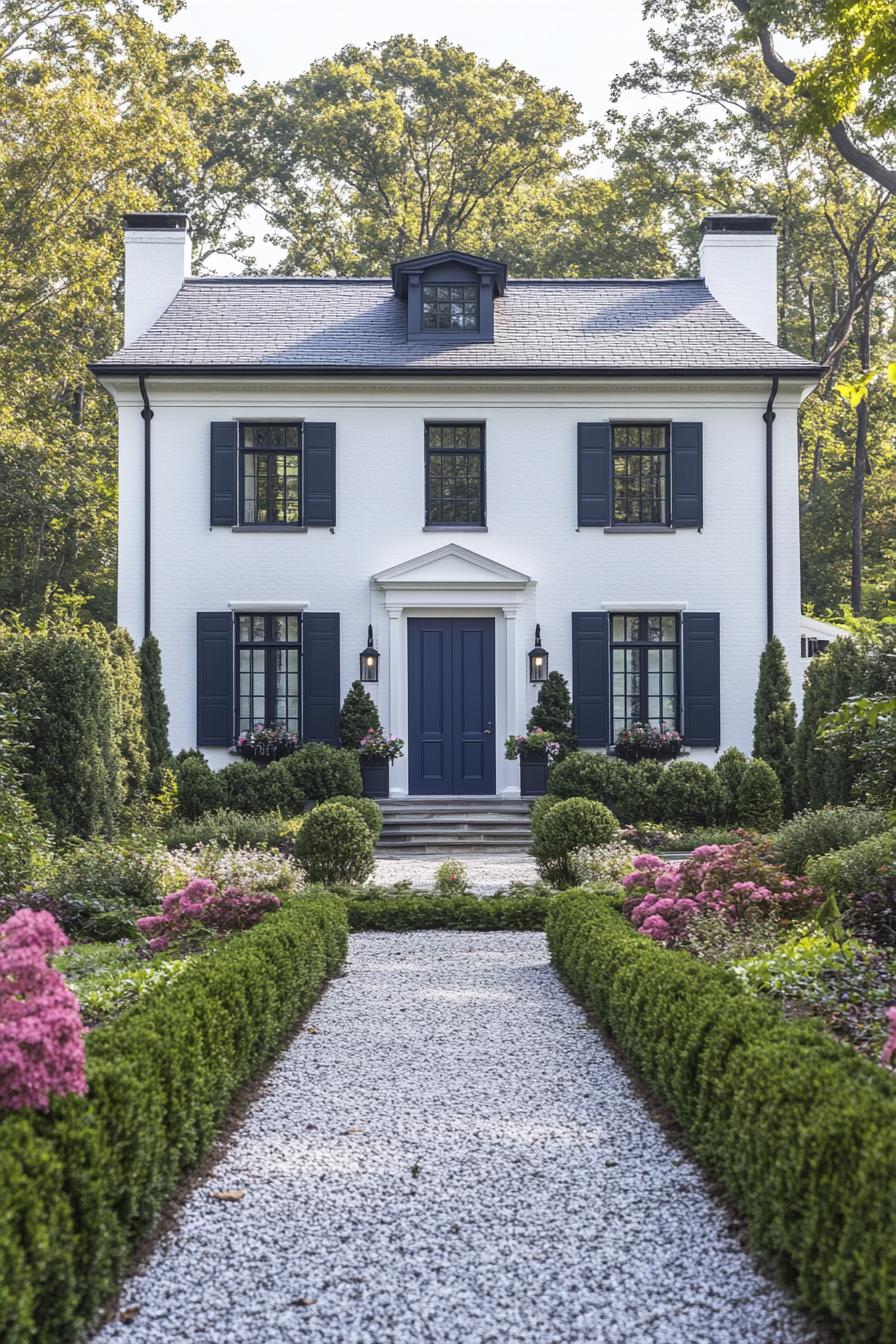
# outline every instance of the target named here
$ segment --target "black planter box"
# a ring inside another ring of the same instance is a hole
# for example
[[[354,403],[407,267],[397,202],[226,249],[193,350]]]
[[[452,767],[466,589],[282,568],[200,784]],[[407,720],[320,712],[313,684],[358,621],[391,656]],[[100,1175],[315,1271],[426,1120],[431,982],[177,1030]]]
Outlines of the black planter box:
[[[520,786],[521,796],[526,797],[542,796],[546,793],[548,767],[548,759],[545,752],[531,752],[523,750],[520,754]]]
[[[273,761],[283,759],[296,751],[299,747],[285,744],[245,744],[237,747],[237,752],[244,760],[253,761],[260,765],[265,765]]]
[[[389,774],[390,764],[388,760],[381,758],[361,755],[359,760],[362,777],[364,796],[370,798],[389,798]]]

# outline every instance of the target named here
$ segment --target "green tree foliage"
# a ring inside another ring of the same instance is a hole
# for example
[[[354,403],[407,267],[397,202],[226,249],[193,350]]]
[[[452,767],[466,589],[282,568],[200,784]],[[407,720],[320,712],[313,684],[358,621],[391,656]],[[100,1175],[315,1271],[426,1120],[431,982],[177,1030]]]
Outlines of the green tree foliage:
[[[376,705],[360,680],[354,680],[347,693],[340,711],[340,738],[342,747],[357,751],[360,740],[369,729],[382,727]]]
[[[847,803],[851,796],[855,773],[852,743],[838,736],[819,736],[818,729],[825,715],[835,710],[847,699],[862,690],[863,662],[858,643],[852,637],[845,636],[835,640],[826,651],[811,660],[804,675],[802,717],[796,732],[794,755],[794,804],[796,809],[819,808],[826,803],[837,804]]]
[[[576,749],[577,739],[573,730],[573,707],[567,680],[560,672],[550,672],[540,687],[536,704],[533,708],[526,729],[530,732],[537,728],[550,733],[553,739],[561,743],[560,759]]]
[[[722,820],[729,824],[736,824],[738,820],[738,793],[741,779],[747,764],[747,757],[736,747],[730,747],[721,754],[715,764],[714,769],[721,791]]]
[[[149,785],[151,792],[157,793],[162,783],[162,773],[170,765],[171,753],[168,733],[169,713],[163,689],[161,651],[156,637],[150,633],[145,637],[140,646],[139,657],[141,685],[143,730],[147,750],[149,770]]]
[[[121,762],[120,782],[124,802],[131,807],[146,796],[150,775],[150,766],[144,723],[142,685],[139,658],[130,633],[117,626],[109,635],[108,664],[111,678],[114,710],[114,725]]]
[[[747,762],[739,780],[736,806],[738,823],[745,828],[765,833],[773,831],[781,824],[783,813],[783,794],[779,775],[765,759],[756,758]]]
[[[773,636],[766,646],[760,659],[759,676],[754,705],[753,757],[768,762],[779,780],[785,811],[789,812],[792,804],[793,788],[793,754],[796,734],[795,707],[791,698],[791,684],[784,647],[777,637]]]

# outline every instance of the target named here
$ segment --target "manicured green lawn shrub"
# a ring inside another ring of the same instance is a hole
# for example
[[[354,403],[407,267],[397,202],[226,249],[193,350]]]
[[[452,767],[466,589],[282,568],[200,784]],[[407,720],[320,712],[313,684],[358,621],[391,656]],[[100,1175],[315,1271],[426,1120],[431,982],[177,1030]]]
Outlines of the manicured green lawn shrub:
[[[848,847],[807,860],[806,875],[812,883],[822,888],[825,893],[834,895],[844,909],[851,895],[875,890],[883,878],[891,874],[896,864],[896,828],[871,836]]]
[[[583,847],[595,847],[607,844],[618,830],[618,823],[610,811],[601,803],[588,799],[576,797],[562,800],[533,818],[533,852],[540,877],[558,886],[576,881],[576,866],[570,861],[573,853]]]
[[[358,797],[362,796],[363,788],[357,751],[332,747],[324,743],[311,742],[287,758],[285,762],[304,798],[319,802],[343,795]]]
[[[196,820],[209,811],[221,808],[224,804],[224,790],[219,773],[213,770],[201,753],[190,752],[176,759],[175,774],[177,786],[178,810],[181,817],[189,821]]]
[[[612,786],[614,775],[624,768],[621,763],[602,754],[597,754],[584,750],[578,750],[571,752],[548,771],[548,794],[561,798],[582,797],[606,803],[614,794]]]
[[[54,1101],[48,1116],[22,1110],[0,1119],[0,1338],[7,1344],[65,1344],[85,1328],[111,1292],[136,1242],[150,1229],[181,1174],[206,1152],[238,1088],[270,1057],[344,957],[347,931],[344,905],[338,899],[322,896],[294,899],[255,928],[194,959],[173,982],[139,1000],[116,1020],[92,1033],[87,1042],[89,1095]]]
[[[550,897],[542,892],[528,894],[479,897],[468,894],[441,895],[436,893],[409,892],[369,897],[356,893],[345,897],[349,926],[352,931],[373,930],[395,931],[432,929],[507,930],[540,930],[544,928]]]
[[[383,814],[377,803],[372,799],[342,795],[338,795],[328,800],[331,803],[338,803],[346,806],[361,818],[371,835],[375,844],[378,839],[383,825]]]
[[[195,821],[176,821],[169,826],[165,838],[169,848],[217,843],[234,847],[268,848],[277,846],[284,822],[279,812],[271,812],[258,815],[249,815],[224,809],[216,809],[205,814]]]
[[[784,825],[775,838],[774,849],[776,860],[794,875],[804,873],[808,861],[816,856],[845,848],[890,828],[891,822],[886,812],[857,805],[819,808],[802,812]]]
[[[571,989],[613,1034],[630,1063],[669,1108],[697,1154],[745,1218],[754,1245],[809,1308],[829,1313],[847,1344],[879,1344],[896,1338],[896,1088],[889,1074],[828,1037],[818,1026],[786,1022],[780,1010],[747,994],[730,971],[663,947],[635,931],[618,911],[618,901],[602,893],[570,891],[551,901],[546,927],[552,958]]]
[[[748,829],[766,833],[774,830],[780,825],[783,814],[783,796],[779,777],[766,761],[755,757],[746,763],[739,781],[737,799],[737,811],[739,824]]]
[[[327,802],[316,806],[305,819],[293,845],[296,860],[303,869],[307,882],[329,885],[335,883],[362,883],[372,873],[374,844],[370,831],[356,811],[341,803]]]
[[[285,816],[297,815],[302,812],[306,798],[298,784],[294,770],[290,767],[289,759],[285,758],[271,763],[265,767],[264,772],[268,795],[268,808],[279,810]]]
[[[272,798],[272,794],[279,794],[280,790],[276,786],[278,777],[274,776],[274,788],[270,779],[270,766],[262,767],[253,761],[241,760],[224,767],[218,774],[222,789],[225,808],[238,812],[255,815],[275,810],[278,802]]]
[[[666,768],[660,761],[647,759],[631,764],[613,762],[616,768],[608,781],[615,793],[607,803],[622,825],[632,825],[645,821],[660,821],[658,789]]]
[[[675,761],[666,767],[657,785],[657,806],[660,820],[666,825],[689,827],[712,825],[719,821],[722,808],[722,797],[719,781],[709,766],[696,761]]]
[[[728,747],[718,758],[713,768],[719,784],[721,793],[721,818],[727,825],[736,825],[738,821],[738,794],[740,782],[747,763],[747,758],[738,747]]]

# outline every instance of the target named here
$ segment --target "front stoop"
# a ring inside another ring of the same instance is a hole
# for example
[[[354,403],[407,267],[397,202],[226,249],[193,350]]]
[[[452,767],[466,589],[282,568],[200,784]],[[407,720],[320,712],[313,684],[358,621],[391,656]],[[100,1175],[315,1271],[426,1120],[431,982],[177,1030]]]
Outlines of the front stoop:
[[[472,796],[452,797],[416,797],[384,800],[380,803],[384,822],[377,850],[378,857],[395,857],[412,854],[462,853],[527,853],[531,844],[530,800]]]

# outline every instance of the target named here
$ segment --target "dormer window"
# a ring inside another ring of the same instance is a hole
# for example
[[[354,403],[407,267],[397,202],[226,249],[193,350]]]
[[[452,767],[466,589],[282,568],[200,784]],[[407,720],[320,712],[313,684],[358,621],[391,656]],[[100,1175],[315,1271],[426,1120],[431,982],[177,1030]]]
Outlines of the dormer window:
[[[479,331],[478,285],[423,284],[422,289],[422,326],[424,330],[469,331]]]
[[[445,252],[395,263],[392,268],[392,280],[396,295],[407,303],[407,329],[409,341],[443,342],[447,344],[493,341],[494,328],[494,302],[503,295],[506,281],[506,267],[501,263],[459,252]]]

